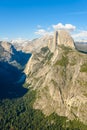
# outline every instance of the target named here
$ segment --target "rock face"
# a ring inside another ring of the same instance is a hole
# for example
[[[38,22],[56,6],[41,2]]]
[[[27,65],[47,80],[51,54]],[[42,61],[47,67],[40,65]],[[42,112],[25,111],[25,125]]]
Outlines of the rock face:
[[[33,107],[36,109],[38,109],[42,110],[44,114],[49,115],[54,112],[61,116],[65,116],[69,118],[69,119],[73,119],[75,118],[85,123],[87,123],[87,54],[81,53],[74,49],[73,50],[74,44],[74,43],[72,39],[65,34],[66,33],[61,31],[54,37],[59,37],[58,40],[55,38],[55,45],[57,46],[56,50],[58,50],[58,54],[55,50],[52,54],[52,51],[47,47],[45,47],[40,50],[40,52],[33,54],[30,60],[27,65],[26,69],[25,70],[26,76],[27,74],[26,83],[28,88],[30,87],[35,90],[37,91],[37,95],[36,100]],[[57,56],[54,58],[55,54]],[[65,35],[63,36],[61,35],[63,34]],[[67,40],[65,37],[67,36]],[[59,46],[57,45],[59,42]],[[68,42],[71,41],[71,43]]]
[[[10,43],[1,41],[0,44],[0,61],[4,60],[5,61],[9,61],[9,60],[11,57],[12,52],[11,48],[11,44]]]
[[[63,30],[57,30],[59,31],[55,31],[54,36],[53,44],[52,41],[49,47],[51,51],[51,52],[55,52],[55,51],[58,47],[58,45],[62,45],[67,46],[73,48],[75,48],[73,39],[72,38],[67,31]]]
[[[13,45],[18,51],[21,50],[26,53],[34,53],[32,52],[37,51],[41,49],[42,47],[47,46],[48,42],[50,45],[51,41],[52,43],[53,37],[52,35],[48,36],[50,35],[46,35],[43,37],[34,39],[30,41],[26,40],[28,41],[16,41],[14,40],[10,42],[13,44]]]
[[[74,41],[67,31],[63,30],[59,30],[58,33],[58,45],[61,45],[62,44],[69,47],[74,48],[75,48],[74,43]]]

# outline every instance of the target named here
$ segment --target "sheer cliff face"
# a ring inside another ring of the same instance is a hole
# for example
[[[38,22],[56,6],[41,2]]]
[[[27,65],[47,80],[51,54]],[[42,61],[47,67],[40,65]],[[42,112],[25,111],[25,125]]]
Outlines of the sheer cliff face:
[[[55,31],[54,35],[53,44],[52,43],[52,39],[49,45],[48,43],[49,49],[50,47],[51,52],[53,52],[57,49],[58,45],[62,45],[67,46],[73,48],[75,48],[73,39],[72,38],[67,31],[63,30],[57,30],[59,31]]]
[[[58,31],[58,45],[61,45],[62,44],[69,47],[74,48],[74,42],[72,38],[69,34],[69,33],[63,30],[59,30],[61,31]]]
[[[48,47],[41,48],[40,52],[33,54],[31,58],[26,67],[25,72],[27,76],[26,82],[27,86],[37,91],[37,97],[33,107],[36,109],[40,109],[41,110],[47,115],[51,114],[51,113],[55,112],[59,115],[66,116],[70,119],[72,119],[76,118],[81,120],[82,122],[87,123],[87,77],[87,54],[81,53],[74,49],[74,45],[68,46],[64,44],[60,44],[53,53]],[[62,39],[62,34],[60,38]],[[53,47],[54,46],[53,44],[55,43],[52,43]],[[69,43],[68,39],[67,42]]]

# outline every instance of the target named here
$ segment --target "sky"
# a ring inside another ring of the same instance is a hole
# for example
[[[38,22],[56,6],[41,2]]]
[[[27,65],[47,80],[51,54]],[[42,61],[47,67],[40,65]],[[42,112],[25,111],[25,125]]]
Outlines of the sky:
[[[41,36],[46,34],[50,34],[54,32],[54,30],[63,29],[65,29],[69,31],[74,38],[75,39],[87,39],[87,0],[0,0],[0,40],[4,40],[21,39],[30,39],[30,40]]]

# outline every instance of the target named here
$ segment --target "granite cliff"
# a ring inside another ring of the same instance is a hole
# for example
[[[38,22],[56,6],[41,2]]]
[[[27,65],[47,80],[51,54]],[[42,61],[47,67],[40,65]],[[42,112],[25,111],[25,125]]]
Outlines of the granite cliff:
[[[49,41],[48,46],[51,51],[51,52],[55,52],[55,51],[59,45],[62,45],[67,46],[73,48],[75,48],[74,43],[74,41],[68,32],[64,30],[59,30],[54,32],[54,35],[53,42],[51,38]]]
[[[54,112],[61,116],[65,116],[72,120],[74,119],[78,119],[84,123],[87,123],[87,74],[87,54],[83,53],[80,52],[75,49],[74,42],[70,35],[65,31],[60,30],[62,31],[57,31],[54,36],[54,39],[52,39],[47,42],[47,46],[44,47],[40,49],[41,50],[35,53],[33,53],[29,61],[26,66],[25,71],[27,77],[26,80],[26,87],[37,91],[37,97],[33,105],[34,109],[38,109],[42,110],[45,115],[49,115]]]

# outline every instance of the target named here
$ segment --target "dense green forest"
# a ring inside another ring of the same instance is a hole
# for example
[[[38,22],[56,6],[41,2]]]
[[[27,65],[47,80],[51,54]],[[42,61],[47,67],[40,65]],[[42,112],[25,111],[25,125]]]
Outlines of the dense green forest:
[[[61,117],[54,113],[49,116],[46,117],[40,110],[34,110],[33,108],[33,104],[35,100],[36,92],[36,91],[29,90],[23,97],[15,99],[6,99],[0,100],[0,130],[87,130],[87,126],[83,125],[80,121],[76,120],[70,121],[65,117]]]

